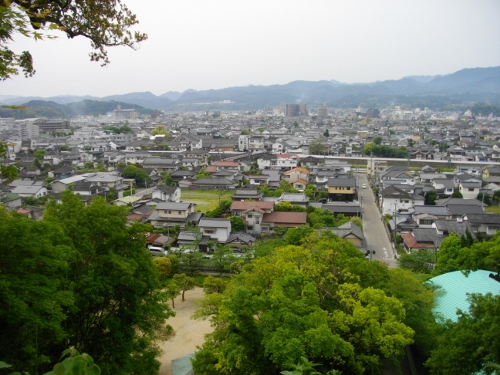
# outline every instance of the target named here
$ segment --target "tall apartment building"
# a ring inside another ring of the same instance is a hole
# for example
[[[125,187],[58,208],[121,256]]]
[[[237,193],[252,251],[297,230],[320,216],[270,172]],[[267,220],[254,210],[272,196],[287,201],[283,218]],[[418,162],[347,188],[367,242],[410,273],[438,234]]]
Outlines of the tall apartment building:
[[[120,120],[137,119],[138,115],[137,111],[134,109],[122,109],[120,104],[119,106],[118,104],[117,109],[113,110],[112,117],[116,120]]]
[[[325,105],[319,105],[317,109],[317,118],[320,119],[325,119],[327,118],[329,114],[329,110],[327,106]]]
[[[39,136],[39,127],[35,124],[36,120],[39,120],[36,118],[29,118],[31,119],[16,120],[15,122],[15,126],[18,131],[19,137],[21,137],[21,139],[34,138],[40,137]]]
[[[293,117],[306,116],[308,115],[308,110],[307,112],[306,104],[287,104],[285,108],[285,116]]]

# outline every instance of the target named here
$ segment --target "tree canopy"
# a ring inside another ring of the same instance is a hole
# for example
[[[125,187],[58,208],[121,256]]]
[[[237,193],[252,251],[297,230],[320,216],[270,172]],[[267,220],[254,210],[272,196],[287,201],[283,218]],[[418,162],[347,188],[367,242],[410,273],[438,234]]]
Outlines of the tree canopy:
[[[325,233],[319,237],[317,233],[304,234],[299,246],[288,245],[274,249],[270,254],[256,259],[231,280],[221,293],[212,293],[205,299],[196,316],[210,319],[215,331],[208,335],[204,345],[196,354],[194,365],[195,372],[200,375],[226,373],[251,374],[275,374],[291,368],[305,358],[314,363],[320,373],[338,369],[344,374],[379,373],[384,358],[395,359],[400,356],[404,347],[414,342],[414,327],[432,322],[431,308],[433,299],[432,292],[420,284],[408,270],[389,270],[376,262],[367,262],[363,254],[351,244],[330,233]]]
[[[34,375],[44,372],[50,362],[55,363],[61,352],[70,346],[93,357],[101,368],[103,374],[150,374],[158,371],[159,363],[156,359],[160,351],[154,342],[161,337],[166,338],[172,331],[164,322],[172,313],[167,304],[167,296],[161,289],[158,271],[146,246],[145,237],[148,228],[142,224],[127,225],[127,207],[107,206],[104,199],[96,198],[86,207],[78,197],[67,191],[62,194],[62,205],[50,200],[43,221],[35,222],[14,213],[0,212],[0,234],[4,240],[0,249],[0,300],[2,307],[0,314],[0,352],[3,360],[14,365],[17,370],[29,371]]]
[[[90,55],[91,61],[99,61],[105,66],[109,61],[106,48],[113,46],[127,46],[135,49],[138,43],[147,39],[147,35],[138,31],[134,31],[130,29],[138,23],[136,16],[119,0],[103,0],[97,2],[93,0],[69,1],[43,0],[0,0],[0,79],[5,80],[21,72],[28,78],[35,73],[32,56],[28,50],[17,54],[10,48],[9,43],[16,33],[36,40],[55,37],[52,35],[43,35],[48,31],[53,31],[57,30],[64,33],[69,38],[82,36],[90,40],[92,51]]]

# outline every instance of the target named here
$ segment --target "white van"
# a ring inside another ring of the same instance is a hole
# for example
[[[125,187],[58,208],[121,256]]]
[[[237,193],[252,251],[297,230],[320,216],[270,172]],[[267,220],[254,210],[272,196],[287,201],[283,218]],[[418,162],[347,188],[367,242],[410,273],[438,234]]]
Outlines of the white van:
[[[152,255],[154,256],[163,255],[167,255],[167,254],[166,250],[160,247],[150,246],[148,248]]]

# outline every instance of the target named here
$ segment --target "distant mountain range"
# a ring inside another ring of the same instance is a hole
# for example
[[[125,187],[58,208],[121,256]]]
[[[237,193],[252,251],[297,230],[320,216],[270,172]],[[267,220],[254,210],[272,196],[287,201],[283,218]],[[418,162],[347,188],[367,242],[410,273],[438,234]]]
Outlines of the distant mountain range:
[[[43,106],[56,109],[55,103],[66,106],[58,109],[68,114],[90,110],[108,110],[111,104],[122,103],[122,108],[135,108],[130,105],[139,106],[151,110],[186,111],[212,109],[217,110],[252,110],[269,106],[282,106],[288,103],[304,103],[312,107],[325,103],[332,107],[355,107],[359,105],[370,108],[378,108],[390,105],[400,105],[409,104],[422,107],[439,108],[477,101],[500,105],[500,66],[498,67],[464,69],[449,75],[439,76],[410,76],[400,79],[358,84],[345,84],[334,80],[328,81],[294,81],[284,85],[234,87],[215,90],[188,90],[181,92],[170,91],[158,96],[149,92],[133,93],[109,96],[101,98],[89,96],[61,96],[45,98],[37,97],[0,97],[0,104],[9,105]],[[112,103],[104,106],[90,105],[94,101]],[[42,101],[54,102],[44,106]]]

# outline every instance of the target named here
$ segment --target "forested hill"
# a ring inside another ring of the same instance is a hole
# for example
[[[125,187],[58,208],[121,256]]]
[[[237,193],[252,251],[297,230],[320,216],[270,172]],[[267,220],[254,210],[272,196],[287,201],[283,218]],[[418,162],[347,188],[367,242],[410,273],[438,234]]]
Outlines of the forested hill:
[[[33,100],[18,106],[6,106],[0,107],[0,117],[12,117],[19,119],[38,117],[61,118],[90,115],[94,116],[103,115],[110,113],[120,105],[123,108],[134,109],[141,114],[151,114],[154,110],[144,108],[138,105],[115,101],[107,101],[87,100],[65,104],[61,104],[51,101],[37,100]]]

